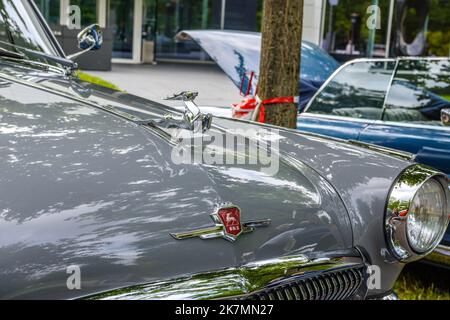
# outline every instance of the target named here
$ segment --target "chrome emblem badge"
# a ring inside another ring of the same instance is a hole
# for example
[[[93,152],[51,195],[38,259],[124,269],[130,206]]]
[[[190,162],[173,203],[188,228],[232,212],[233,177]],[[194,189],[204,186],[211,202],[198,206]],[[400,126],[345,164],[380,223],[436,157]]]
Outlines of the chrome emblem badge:
[[[197,237],[201,239],[212,239],[221,237],[233,243],[241,234],[246,233],[253,232],[255,228],[268,226],[271,222],[270,219],[257,220],[244,222],[241,222],[241,212],[240,208],[229,203],[222,203],[217,206],[214,212],[210,215],[216,226],[179,233],[171,233],[171,236],[178,240],[180,240]]]

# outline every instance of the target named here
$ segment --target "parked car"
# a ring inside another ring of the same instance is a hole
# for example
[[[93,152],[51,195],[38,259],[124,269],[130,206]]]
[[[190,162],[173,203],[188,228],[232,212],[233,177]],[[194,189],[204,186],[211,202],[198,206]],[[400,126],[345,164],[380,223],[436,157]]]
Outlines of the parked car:
[[[450,60],[446,58],[400,58],[396,59],[358,60],[347,63],[329,79],[311,100],[299,117],[297,126],[301,130],[392,148],[413,153],[417,162],[434,167],[446,173],[450,180],[450,122],[447,116],[450,110]],[[436,251],[428,260],[443,266],[450,267],[450,227]]]
[[[450,197],[446,175],[413,162],[410,154],[279,128],[201,114],[194,104],[195,92],[186,92],[170,97],[183,100],[186,106],[184,112],[122,92],[81,81],[76,75],[74,63],[62,51],[31,0],[1,0],[0,5],[1,24],[7,35],[0,46],[0,299],[75,299],[202,299],[223,298],[246,299],[382,299],[395,298],[392,288],[405,263],[425,257],[437,246],[447,226]],[[225,164],[174,161],[173,153],[180,144],[180,133],[208,140],[216,154],[241,157],[236,149],[208,138],[230,136],[263,143],[262,128],[270,133],[266,139],[278,144],[272,151],[275,158],[280,160],[278,170],[270,174],[251,161],[257,153],[255,143],[249,143],[248,161]],[[100,30],[94,24],[80,33],[78,46],[86,51],[101,46]]]
[[[218,30],[186,30],[179,33],[176,37],[179,41],[184,41],[189,42],[194,41],[201,46],[218,65],[222,68],[225,73],[240,90],[243,95],[251,95],[255,93],[258,75],[260,60],[261,34],[257,32],[253,32]],[[303,41],[301,47],[301,58],[302,64],[300,72],[299,89],[300,94],[299,107],[304,108],[310,99],[323,84],[340,66],[338,62],[321,48],[311,42]]]
[[[431,166],[446,173],[450,177],[450,60],[446,58],[404,58],[393,59],[361,59],[348,62],[337,70],[311,95],[306,95],[306,104],[300,104],[297,126],[298,130],[350,140],[354,143],[363,142],[413,153],[417,162]],[[183,31],[184,37],[190,36],[198,42],[211,56],[215,56],[219,66],[233,79],[238,80],[232,70],[236,62],[229,51],[250,52],[245,65],[248,70],[259,70],[260,34],[252,34],[252,38],[259,38],[253,42],[244,41],[248,36],[239,32],[201,31]],[[450,266],[450,228],[437,250],[429,259],[443,266]],[[316,62],[306,59],[302,59],[302,69],[306,70]],[[250,107],[246,108],[247,112],[253,111],[257,101],[246,98],[244,106],[250,101]],[[319,71],[313,68],[310,77]],[[253,81],[253,86],[257,87],[257,81]],[[210,113],[215,111],[208,107]]]

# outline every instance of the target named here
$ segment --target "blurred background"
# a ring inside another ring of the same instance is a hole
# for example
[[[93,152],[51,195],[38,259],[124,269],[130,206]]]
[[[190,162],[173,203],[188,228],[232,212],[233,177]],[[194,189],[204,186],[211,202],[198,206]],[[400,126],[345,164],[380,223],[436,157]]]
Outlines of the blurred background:
[[[109,70],[112,63],[150,63],[158,61],[209,62],[210,58],[193,42],[176,42],[173,36],[179,31],[185,29],[223,29],[247,31],[260,31],[263,0],[68,0],[35,0],[66,52],[72,52],[77,30],[68,30],[66,8],[70,5],[78,5],[81,9],[81,23],[83,27],[98,21],[105,32],[105,44],[101,54],[86,55],[80,62],[82,69],[101,70]],[[322,47],[341,62],[360,57],[425,56],[450,56],[450,0],[305,0],[303,38]],[[376,29],[367,27],[368,20],[374,15],[380,18]],[[374,6],[378,7],[379,11],[373,11]]]

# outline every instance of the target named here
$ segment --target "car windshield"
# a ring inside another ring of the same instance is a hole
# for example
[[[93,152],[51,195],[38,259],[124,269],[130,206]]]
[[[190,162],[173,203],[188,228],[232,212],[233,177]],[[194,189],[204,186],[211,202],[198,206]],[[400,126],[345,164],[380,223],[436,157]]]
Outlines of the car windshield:
[[[40,22],[38,17],[29,1],[11,0],[0,0],[0,47],[5,50],[21,52],[28,60],[37,60],[42,61],[42,58],[37,58],[31,55],[27,54],[27,51],[22,49],[27,49],[36,51],[51,55],[58,55],[57,51],[48,36]]]

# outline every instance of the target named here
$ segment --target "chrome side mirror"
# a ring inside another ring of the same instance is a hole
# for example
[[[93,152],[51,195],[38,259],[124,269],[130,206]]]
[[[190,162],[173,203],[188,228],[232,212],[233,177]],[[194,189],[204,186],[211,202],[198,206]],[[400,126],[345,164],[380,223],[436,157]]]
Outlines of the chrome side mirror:
[[[78,42],[78,46],[82,51],[73,54],[68,56],[67,58],[72,60],[77,58],[87,52],[93,50],[97,50],[101,48],[103,42],[103,38],[101,29],[98,24],[92,24],[84,29],[78,34],[77,38]]]
[[[442,109],[441,112],[441,121],[444,126],[450,126],[450,109]]]

